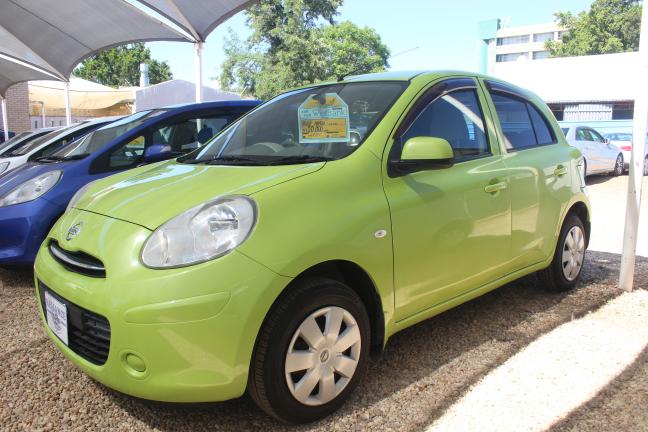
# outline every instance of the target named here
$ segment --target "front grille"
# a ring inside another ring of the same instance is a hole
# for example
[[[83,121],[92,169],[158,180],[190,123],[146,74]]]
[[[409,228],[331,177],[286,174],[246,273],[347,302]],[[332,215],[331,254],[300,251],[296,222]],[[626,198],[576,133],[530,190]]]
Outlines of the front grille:
[[[46,316],[45,295],[45,290],[59,301],[66,304],[68,325],[68,347],[77,354],[88,361],[97,365],[103,365],[106,361],[109,353],[111,332],[108,320],[104,317],[80,307],[72,303],[55,293],[45,285],[40,280],[38,284],[41,303],[44,313]]]
[[[60,247],[57,241],[51,240],[49,244],[49,251],[53,258],[68,270],[77,273],[87,276],[101,278],[106,278],[106,273],[105,268],[102,262],[96,258],[85,253],[76,251],[74,252],[65,250]]]

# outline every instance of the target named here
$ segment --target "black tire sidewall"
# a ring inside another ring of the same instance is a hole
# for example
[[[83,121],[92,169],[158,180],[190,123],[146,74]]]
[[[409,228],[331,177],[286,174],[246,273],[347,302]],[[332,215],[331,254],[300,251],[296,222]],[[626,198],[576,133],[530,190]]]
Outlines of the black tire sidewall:
[[[261,366],[265,395],[275,416],[284,421],[292,423],[305,423],[325,417],[339,408],[353,391],[357,385],[366,367],[370,349],[370,322],[366,311],[359,296],[352,290],[340,282],[329,280],[318,280],[305,289],[301,289],[295,296],[288,296],[288,304],[284,304],[280,314],[274,322],[267,335],[270,342],[263,356],[264,360]],[[310,314],[326,306],[339,306],[351,313],[358,324],[362,340],[360,359],[353,377],[341,394],[329,403],[315,407],[303,405],[292,396],[286,382],[284,370],[286,352],[296,329]]]

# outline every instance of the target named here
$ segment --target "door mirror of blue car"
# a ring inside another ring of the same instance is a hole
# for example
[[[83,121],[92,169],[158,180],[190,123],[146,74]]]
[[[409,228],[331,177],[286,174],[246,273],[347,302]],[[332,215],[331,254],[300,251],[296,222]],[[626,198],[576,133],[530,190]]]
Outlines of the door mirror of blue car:
[[[170,145],[160,144],[155,144],[146,148],[144,152],[144,163],[151,163],[160,161],[171,158],[174,154],[171,149]]]

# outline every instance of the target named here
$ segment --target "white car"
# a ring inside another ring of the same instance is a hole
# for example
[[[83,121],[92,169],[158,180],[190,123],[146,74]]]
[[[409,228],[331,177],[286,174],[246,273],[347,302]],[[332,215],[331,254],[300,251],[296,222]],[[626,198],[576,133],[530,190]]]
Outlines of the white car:
[[[7,141],[0,144],[0,155],[11,152],[27,144],[35,139],[60,128],[56,127],[47,127],[23,132],[13,137]]]
[[[122,117],[103,117],[82,122],[50,132],[34,140],[28,144],[20,147],[12,151],[0,155],[0,174],[3,174],[27,163],[52,154],[67,144],[97,128]]]
[[[613,144],[619,147],[623,153],[625,162],[625,169],[628,169],[631,158],[633,136],[632,133],[622,132],[617,132],[613,133],[605,134],[605,138],[609,140]],[[647,137],[644,157],[647,159],[644,164],[644,170],[643,174],[648,177],[648,137]]]
[[[625,159],[622,150],[615,145],[608,142],[602,135],[592,128],[587,126],[571,126],[562,128],[563,131],[569,144],[580,150],[585,160],[585,175],[602,174],[608,174],[613,176],[617,176],[623,174],[625,165]]]

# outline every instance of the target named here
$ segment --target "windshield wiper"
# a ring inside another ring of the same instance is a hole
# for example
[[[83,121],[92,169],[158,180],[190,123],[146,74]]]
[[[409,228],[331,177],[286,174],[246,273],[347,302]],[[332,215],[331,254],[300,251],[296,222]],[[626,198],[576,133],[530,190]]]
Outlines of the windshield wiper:
[[[303,155],[298,156],[291,156],[270,160],[265,163],[268,165],[275,165],[296,164],[305,163],[326,162],[336,160],[333,158],[323,156]]]
[[[43,156],[34,160],[37,162],[42,162],[46,163],[53,162],[58,162],[75,160],[79,160],[84,158],[90,155],[90,153],[85,153],[81,154],[67,156],[55,156],[57,155]]]
[[[264,163],[260,161],[255,159],[248,158],[241,156],[236,156],[233,155],[229,156],[217,156],[210,158],[206,158],[189,160],[185,159],[180,162],[191,164],[201,164],[201,163],[213,165],[223,164],[224,165],[234,164],[253,165],[259,165]]]

